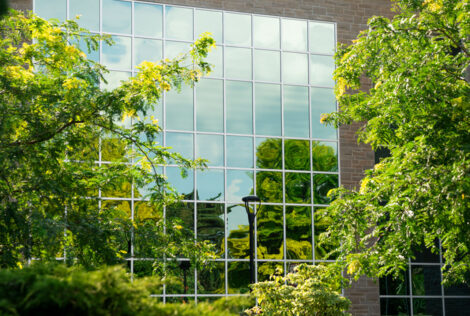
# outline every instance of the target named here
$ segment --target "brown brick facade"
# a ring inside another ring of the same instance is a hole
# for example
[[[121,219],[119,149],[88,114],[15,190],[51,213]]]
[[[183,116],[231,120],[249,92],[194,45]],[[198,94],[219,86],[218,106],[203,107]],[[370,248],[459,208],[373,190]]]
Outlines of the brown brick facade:
[[[148,2],[154,2],[233,11],[318,20],[337,22],[337,38],[340,43],[350,43],[361,30],[365,29],[368,18],[374,15],[382,15],[391,16],[390,8],[391,4],[390,0],[168,0],[164,1],[146,0]],[[349,126],[340,127],[340,150],[341,184],[348,188],[357,187],[364,174],[364,170],[373,167],[374,161],[374,154],[369,146],[357,143],[356,131],[362,124],[356,123]],[[366,278],[362,278],[346,291],[346,296],[350,298],[352,302],[351,311],[353,315],[369,316],[380,315],[380,305],[378,283]],[[32,0],[10,0],[11,7],[22,10],[32,9]]]

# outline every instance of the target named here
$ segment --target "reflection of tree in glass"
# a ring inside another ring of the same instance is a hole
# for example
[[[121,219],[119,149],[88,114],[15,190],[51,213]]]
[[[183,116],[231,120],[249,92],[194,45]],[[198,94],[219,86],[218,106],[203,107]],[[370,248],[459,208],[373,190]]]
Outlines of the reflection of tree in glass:
[[[324,259],[334,259],[332,256],[327,254],[339,246],[339,245],[334,243],[327,239],[320,241],[319,235],[325,232],[332,223],[332,219],[328,215],[326,209],[315,209],[314,216],[314,231],[315,235],[314,239],[315,245],[315,260]]]
[[[313,162],[312,170],[317,171],[337,171],[337,165],[338,167],[337,159],[337,155],[334,149],[330,146],[321,143],[317,141],[312,141],[312,164]]]
[[[327,197],[327,194],[330,190],[338,187],[338,176],[331,174],[314,174],[314,203],[319,204],[327,204],[331,202],[330,198]]]
[[[261,262],[263,263],[258,263],[258,282],[268,281],[269,280],[271,275],[283,275],[283,273],[284,267],[282,262]]]
[[[227,237],[227,241],[228,253],[231,258],[249,258],[249,228],[248,224],[239,224],[237,229],[230,229],[229,234]],[[244,206],[234,205],[227,207],[227,219],[228,221],[232,212],[234,213],[242,211],[242,213],[245,213]],[[246,214],[242,214],[242,216],[246,216]],[[247,217],[245,223],[247,223]]]
[[[287,259],[312,259],[312,236],[311,207],[307,206],[303,207],[286,206],[286,231]]]
[[[228,262],[228,291],[230,294],[243,293],[248,293],[249,291],[250,277],[249,262]]]
[[[310,170],[310,159],[309,140],[304,140],[286,139],[285,142],[285,169],[290,170]]]
[[[216,246],[216,250],[218,254],[223,254],[224,226],[224,204],[203,203],[199,203],[197,207],[197,233],[198,239],[203,240],[209,240]]]
[[[274,202],[281,203],[283,199],[282,198],[283,191],[282,186],[282,173],[280,172],[262,171],[258,171],[256,178],[256,182],[257,194],[263,202]]]
[[[257,146],[256,157],[257,157],[256,164],[258,168],[265,169],[282,169],[282,140],[275,138],[270,138],[262,142]]]
[[[198,293],[203,294],[225,294],[225,268],[224,263],[218,263],[212,270],[206,269],[200,270],[198,274]]]
[[[286,178],[286,203],[311,203],[311,190],[310,179],[311,173],[286,173],[285,180]]]
[[[257,244],[258,258],[269,259],[283,259],[283,215],[282,206],[262,205],[258,211],[257,220]]]

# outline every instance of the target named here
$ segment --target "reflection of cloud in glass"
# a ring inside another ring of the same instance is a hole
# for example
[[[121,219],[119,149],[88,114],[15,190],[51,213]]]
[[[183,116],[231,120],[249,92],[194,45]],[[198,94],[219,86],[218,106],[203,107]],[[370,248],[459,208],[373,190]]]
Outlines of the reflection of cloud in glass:
[[[182,85],[180,92],[173,90],[165,94],[166,114],[166,128],[172,130],[193,130],[193,89],[186,85]]]
[[[183,40],[193,40],[193,22],[192,9],[166,6],[166,34],[168,38]]]
[[[281,110],[280,89],[280,85],[262,84],[255,84],[255,100],[256,122],[256,134],[261,135],[266,135],[281,136]]]
[[[35,0],[35,13],[39,16],[44,19],[49,19],[54,18],[59,20],[64,21],[66,17],[66,1],[60,0]]]
[[[248,82],[226,81],[226,124],[227,132],[229,133],[252,134],[252,84]]]
[[[253,138],[249,137],[227,136],[226,140],[227,154],[227,166],[234,167],[253,168]]]
[[[310,51],[317,53],[330,54],[334,54],[335,43],[334,28],[334,24],[330,23],[312,22],[312,20],[309,24],[310,49]]]
[[[279,18],[268,17],[260,16],[254,16],[253,18],[254,44],[255,47],[264,48],[279,49]]]
[[[225,44],[232,44],[244,46],[251,46],[251,16],[246,14],[224,13],[224,35]]]
[[[210,170],[198,171],[197,174],[197,194],[199,200],[224,200],[224,174],[223,170],[209,169]]]
[[[196,99],[197,121],[197,131],[216,132],[223,132],[223,80],[203,79],[196,85]]]
[[[108,0],[104,0],[102,5],[103,9],[102,26],[104,32],[110,32],[114,33],[131,34],[131,2],[126,1]]]
[[[310,55],[310,62],[311,65],[310,70],[310,84],[315,85],[329,87],[334,87],[333,72],[335,68],[334,61],[333,57],[329,56],[324,56]]]
[[[223,43],[222,42],[222,12],[218,11],[214,11],[202,10],[196,9],[195,14],[196,37],[205,32],[210,32],[215,41],[219,44]]]
[[[104,75],[105,78],[108,83],[104,86],[105,89],[110,90],[116,88],[121,85],[121,81],[123,80],[127,80],[131,75],[132,74],[128,72],[110,71],[109,73]]]
[[[282,19],[282,47],[284,50],[303,51],[307,51],[307,22],[305,21],[286,19]]]
[[[119,69],[126,70],[131,68],[131,38],[119,36],[113,36],[114,43],[115,44],[111,46],[105,43],[102,47],[102,63],[106,66],[111,68],[115,68]]]
[[[134,2],[134,33],[137,35],[155,37],[162,37],[162,5],[157,5],[144,3]]]
[[[327,139],[336,139],[337,135],[336,130],[333,126],[320,123],[321,115],[325,113],[330,113],[336,110],[336,100],[332,89],[316,88],[311,88],[311,111],[312,133],[312,138]]]
[[[286,137],[309,137],[309,110],[308,89],[307,87],[293,86],[284,86],[284,132]]]
[[[196,157],[206,159],[209,161],[208,164],[210,166],[223,166],[224,164],[223,135],[211,135],[199,134],[197,136],[197,140]]]
[[[242,197],[248,195],[253,194],[253,175],[251,171],[235,170],[227,170],[227,200],[231,202],[241,202]]]
[[[283,59],[283,83],[302,84],[308,84],[308,59],[307,54],[289,53],[283,53],[282,57]]]
[[[185,133],[176,133],[168,132],[166,135],[166,147],[173,147],[168,151],[173,152],[180,153],[183,157],[187,158],[192,159],[193,155],[193,135]]]
[[[162,59],[162,42],[159,40],[144,39],[136,38],[134,40],[134,65],[138,65],[144,61],[156,62]]]
[[[165,58],[172,59],[177,58],[175,57],[180,57],[184,54],[188,52],[190,48],[190,44],[188,43],[166,41],[165,46]]]
[[[227,78],[242,79],[251,79],[251,71],[252,73],[251,64],[252,66],[251,57],[251,49],[230,47],[225,47],[225,75]]]
[[[280,53],[272,51],[254,50],[254,69],[255,80],[263,81],[276,82],[280,82]]]
[[[93,0],[69,0],[69,18],[74,20],[77,15],[80,15],[80,19],[77,21],[80,26],[88,29],[94,31],[99,31],[99,1]],[[48,3],[52,2],[48,0]]]
[[[237,230],[241,228],[247,228],[248,224],[248,219],[245,208],[242,206],[232,206],[234,207],[229,207],[227,210],[227,224],[228,234],[230,237],[230,232]]]

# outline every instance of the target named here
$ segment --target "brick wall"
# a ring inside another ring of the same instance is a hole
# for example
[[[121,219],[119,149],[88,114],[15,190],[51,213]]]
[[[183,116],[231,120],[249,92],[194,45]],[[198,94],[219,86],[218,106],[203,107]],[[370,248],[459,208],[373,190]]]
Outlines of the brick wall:
[[[368,18],[374,15],[380,15],[391,16],[390,8],[391,4],[390,0],[167,0],[163,1],[145,0],[150,2],[164,3],[251,13],[282,16],[337,22],[337,38],[340,43],[349,44],[361,30],[365,29]],[[356,132],[362,123],[355,123],[348,126],[341,126],[340,131],[340,149],[341,183],[348,188],[357,187],[364,174],[364,170],[371,168],[374,163],[374,154],[369,146],[357,143]],[[362,316],[380,315],[380,305],[378,284],[369,278],[362,278],[344,293],[353,301],[351,311],[353,315]],[[32,8],[32,0],[10,0],[11,7],[23,10]]]

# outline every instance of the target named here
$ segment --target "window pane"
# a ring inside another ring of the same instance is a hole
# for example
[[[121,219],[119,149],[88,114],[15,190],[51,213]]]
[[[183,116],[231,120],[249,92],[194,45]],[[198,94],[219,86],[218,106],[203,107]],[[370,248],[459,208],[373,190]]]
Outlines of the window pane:
[[[312,141],[312,171],[338,171],[337,142],[324,142]]]
[[[330,203],[330,198],[327,197],[327,193],[332,189],[338,187],[338,176],[330,174],[314,174],[314,203],[319,204],[326,204]]]
[[[319,260],[334,259],[335,256],[329,253],[334,250],[338,248],[339,244],[335,243],[331,239],[327,239],[320,243],[320,235],[327,231],[328,227],[332,224],[332,219],[327,212],[327,209],[315,208],[314,211],[314,233],[315,255],[315,260]]]
[[[226,137],[227,159],[227,166],[230,167],[253,168],[253,138],[249,137],[228,136]]]
[[[335,66],[333,57],[326,56],[310,55],[310,84],[319,86],[330,87],[334,87],[333,73],[335,69]]]
[[[253,177],[253,172],[246,170],[227,170],[227,201],[237,203],[242,201],[242,197],[254,194]]]
[[[286,229],[287,259],[299,259],[308,260],[312,259],[312,230],[311,207],[302,207],[286,206]]]
[[[168,181],[177,192],[178,194],[183,195],[183,199],[188,200],[194,199],[194,179],[193,175],[194,171],[192,170],[186,170],[187,177],[182,177],[181,169],[178,167],[166,167],[166,174]]]
[[[190,48],[190,43],[178,42],[170,41],[166,41],[165,44],[165,58],[172,59],[176,58],[180,58],[185,54],[189,52]]]
[[[214,132],[223,132],[223,80],[203,79],[196,85],[196,98],[197,120],[197,131]]]
[[[381,315],[394,316],[402,316],[411,315],[410,306],[410,300],[406,298],[381,298],[380,301],[381,311]]]
[[[218,44],[222,44],[222,12],[218,11],[212,11],[195,9],[195,13],[196,37],[199,37],[202,33],[206,32],[210,32],[212,37]]]
[[[308,89],[307,87],[289,86],[284,86],[284,134],[288,137],[302,137],[309,138],[309,110]]]
[[[282,169],[282,140],[277,138],[256,138],[256,166],[261,169]]]
[[[412,289],[413,295],[441,295],[441,281],[440,266],[412,266],[411,273],[412,271]]]
[[[138,65],[144,61],[156,62],[162,59],[162,41],[160,40],[143,39],[139,38],[134,38],[134,66]]]
[[[187,203],[179,202],[179,203],[168,206],[166,210],[166,217],[171,220],[175,220],[180,222],[185,228],[190,230],[194,230],[194,203]]]
[[[206,203],[197,203],[197,235],[198,239],[203,240],[207,240],[215,245],[215,250],[219,257],[224,257],[224,250],[225,229],[224,204]]]
[[[227,121],[226,124],[227,132],[229,133],[252,134],[253,127],[252,114],[252,84],[248,82],[226,81],[226,117]]]
[[[450,299],[446,298],[445,301],[445,311],[446,315],[461,316],[467,316],[467,313],[470,309],[470,300],[467,298],[463,299],[455,298]]]
[[[307,21],[296,20],[286,19],[282,19],[282,46],[283,50],[302,51],[307,51]]]
[[[81,51],[83,51],[87,56],[87,58],[96,62],[99,62],[99,45],[97,49],[98,50],[91,50],[89,51],[86,43],[83,39],[78,41],[78,45],[76,40],[74,43]]]
[[[256,134],[261,135],[281,136],[281,110],[280,87],[279,85],[262,84],[255,84],[255,98],[256,120]]]
[[[286,199],[286,203],[297,203],[304,204],[311,203],[311,182],[310,173],[286,173],[285,178],[286,183],[285,184]]]
[[[282,206],[261,205],[257,213],[257,253],[259,259],[283,259],[283,215]]]
[[[112,38],[115,43],[111,46],[103,42],[102,49],[102,63],[106,66],[110,68],[126,70],[131,68],[131,38],[127,37],[119,36],[113,36]]]
[[[109,90],[116,88],[121,85],[121,81],[125,81],[126,80],[131,76],[130,72],[110,71],[109,73],[105,74],[104,73],[104,77],[107,82],[102,84],[102,88]]]
[[[66,0],[35,0],[35,13],[42,18],[47,20],[52,18],[57,19],[61,21],[66,21]]]
[[[198,270],[198,294],[225,294],[225,262],[217,262],[212,269],[205,268],[203,265],[202,270]],[[203,301],[198,296],[198,302]]]
[[[262,171],[258,171],[256,174],[256,193],[260,198],[263,203],[270,203],[268,202],[277,203],[282,203],[283,198],[282,179],[282,172]]]
[[[77,15],[80,15],[80,19],[77,21],[80,26],[89,30],[94,31],[99,31],[99,1],[93,0],[69,0],[69,18],[74,20]],[[50,3],[52,1],[47,1]]]
[[[309,21],[309,49],[311,52],[325,54],[334,54],[335,46],[335,30],[334,32],[335,25],[331,23],[325,23],[315,22]]]
[[[185,158],[192,159],[193,157],[193,134],[186,133],[182,133],[166,132],[166,147],[173,147],[168,151],[179,153]]]
[[[391,275],[386,276],[379,279],[380,291],[380,295],[409,295],[409,270],[405,271],[402,271],[400,277],[395,278]]]
[[[439,316],[443,315],[442,300],[443,299],[437,298],[431,299],[417,298],[413,298],[413,314],[416,315],[426,315]],[[457,315],[453,313],[452,313],[449,315]]]
[[[168,6],[167,5],[165,9],[166,15],[166,37],[171,39],[186,40],[190,41],[193,40],[193,18],[192,9]]]
[[[333,126],[322,124],[320,121],[322,114],[326,113],[330,113],[336,111],[336,100],[332,89],[311,88],[311,114],[312,134],[312,138],[325,139],[337,139],[337,134],[336,130]]]
[[[258,262],[258,266],[257,270],[258,274],[258,282],[269,281],[271,277],[271,275],[284,275],[284,266],[283,262]]]
[[[195,273],[194,269],[191,265],[186,272],[186,290],[184,283],[184,276],[185,272],[181,267],[181,261],[167,261],[166,264],[165,270],[172,282],[167,282],[166,289],[166,294],[184,294],[186,291],[186,294],[194,294],[195,290],[195,279],[194,281]],[[166,302],[170,303],[180,303],[180,304],[184,302],[181,297],[171,297],[166,299]],[[192,298],[186,298],[191,302]]]
[[[283,75],[283,82],[290,84],[308,84],[308,58],[307,54],[289,53],[282,53],[283,62],[282,60],[283,65],[282,69]]]
[[[126,34],[131,34],[131,2],[126,1],[108,0],[103,0],[102,5],[103,10],[102,15],[102,26],[103,32],[119,33]]]
[[[251,49],[242,48],[226,47],[225,50],[225,75],[227,78],[240,79],[244,79],[249,80],[252,78],[252,74]]]
[[[155,37],[162,38],[162,6],[144,3],[134,2],[134,25],[135,29],[134,31],[135,35],[140,36]]]
[[[227,207],[227,238],[228,258],[249,258],[249,226],[248,219],[245,208],[239,205],[232,205]]]
[[[225,13],[224,18],[224,36],[225,44],[230,44],[244,46],[251,46],[251,16],[246,14]]]
[[[259,81],[280,82],[280,53],[272,51],[254,50],[254,72],[255,80]]]
[[[208,166],[224,166],[224,139],[222,135],[212,135],[198,134],[197,137],[196,157],[206,159],[208,160]]]
[[[280,43],[279,18],[259,16],[253,16],[254,42],[254,46],[258,48],[279,49]]]
[[[217,201],[224,200],[224,171],[215,169],[210,169],[202,171],[197,171],[197,196],[198,200]]]
[[[166,128],[172,130],[193,130],[193,89],[187,85],[183,85],[179,93],[175,90],[166,93],[165,101],[166,107]]]
[[[306,171],[310,170],[310,157],[309,140],[302,140],[286,139],[284,144],[285,156],[284,160],[285,162],[285,169],[290,170],[306,170]]]
[[[217,47],[213,49],[209,53],[207,58],[206,59],[206,63],[207,61],[210,65],[211,63],[211,71],[207,77],[219,77],[219,78],[223,76],[223,47],[221,46],[217,46]]]
[[[250,281],[250,277],[249,262],[228,262],[228,292],[231,294],[245,293],[249,293],[250,291],[249,285]]]

